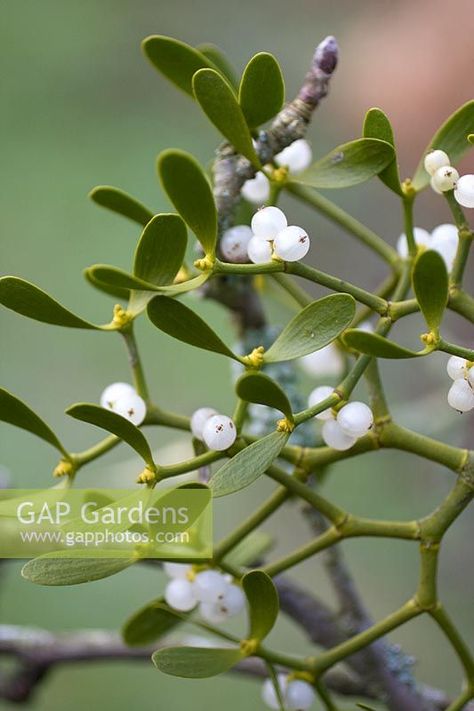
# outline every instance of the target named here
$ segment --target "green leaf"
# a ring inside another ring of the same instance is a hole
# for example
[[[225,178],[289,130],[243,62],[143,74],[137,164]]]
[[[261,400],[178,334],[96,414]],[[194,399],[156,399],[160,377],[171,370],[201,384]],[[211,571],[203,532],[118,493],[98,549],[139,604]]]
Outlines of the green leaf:
[[[248,402],[261,404],[278,410],[283,413],[288,420],[293,421],[293,417],[291,405],[286,395],[280,387],[269,377],[262,373],[257,373],[249,372],[243,374],[237,382],[236,387],[237,395],[243,400]]]
[[[273,540],[270,535],[262,531],[254,530],[243,539],[230,551],[225,556],[225,562],[235,568],[250,566],[260,561],[265,554],[273,547]]]
[[[205,678],[214,676],[227,671],[244,657],[239,648],[229,648],[169,647],[155,652],[152,656],[153,663],[159,670],[169,675],[187,678]]]
[[[275,431],[242,450],[219,469],[210,480],[210,486],[214,497],[225,496],[240,490],[248,486],[258,479],[271,465],[278,456],[288,440],[289,434],[284,432]]]
[[[164,296],[160,296],[153,299],[148,305],[147,309],[149,318],[157,328],[180,341],[199,348],[224,355],[239,361],[239,357],[232,352],[206,323],[203,319],[183,304],[171,298]]]
[[[90,582],[111,576],[125,569],[135,562],[135,559],[122,557],[117,559],[103,558],[75,558],[70,550],[46,554],[34,559],[25,564],[21,572],[22,576],[31,582],[42,585],[51,586],[58,586],[73,585]]]
[[[177,613],[166,604],[161,597],[147,604],[130,617],[125,624],[122,631],[122,635],[126,644],[130,646],[138,646],[150,644],[168,633],[185,620],[187,616],[186,613]]]
[[[394,148],[394,157],[390,164],[379,173],[379,178],[392,190],[399,195],[403,195],[397,162],[393,130],[389,120],[385,113],[380,108],[372,108],[367,112],[364,123],[363,132],[364,137],[379,139],[388,143]]]
[[[356,705],[360,708],[365,710],[366,711],[377,711],[372,707],[370,707],[365,704],[361,703],[357,703]]]
[[[0,388],[0,420],[27,431],[49,443],[63,454],[67,455],[66,451],[56,436],[45,422],[21,400],[2,388]]]
[[[84,269],[83,274],[87,282],[96,289],[116,299],[127,301],[130,295],[130,290],[125,288],[117,287],[99,281],[94,273],[93,267]]]
[[[279,112],[284,102],[285,86],[280,66],[274,56],[262,51],[251,58],[244,70],[239,89],[239,102],[249,128],[254,128],[264,123]]]
[[[65,327],[85,329],[101,329],[101,327],[85,321],[68,310],[41,289],[27,281],[13,276],[0,277],[0,303],[14,311],[37,321]]]
[[[66,410],[66,414],[76,419],[99,427],[113,434],[128,444],[140,455],[147,465],[154,469],[154,464],[152,454],[148,443],[142,432],[131,422],[124,417],[114,412],[101,407],[98,405],[86,403],[79,403],[73,405]]]
[[[420,254],[415,261],[412,278],[414,291],[421,310],[430,329],[437,333],[448,301],[448,275],[444,259],[437,253],[431,249]]]
[[[237,84],[236,78],[233,69],[224,52],[217,46],[211,43],[202,43],[195,48],[202,53],[221,73],[229,82],[234,88]]]
[[[200,69],[208,67],[214,67],[213,63],[200,51],[174,38],[160,35],[155,35],[145,38],[142,43],[144,53],[154,66],[169,80],[193,98],[192,81],[193,75]]]
[[[343,341],[348,347],[365,354],[377,357],[391,359],[406,359],[419,356],[421,353],[409,350],[377,334],[367,332],[355,329],[350,329],[343,335]]]
[[[217,72],[211,69],[202,69],[193,76],[193,89],[197,100],[210,120],[223,135],[232,145],[237,152],[245,156],[255,167],[260,168],[260,163],[253,146],[250,132],[244,115],[233,90],[226,80]]]
[[[111,186],[97,186],[89,193],[89,197],[97,204],[144,226],[152,219],[154,213],[147,208],[137,200],[125,192],[118,188]]]
[[[474,100],[471,100],[459,108],[456,112],[452,114],[436,133],[425,150],[412,180],[412,184],[415,190],[419,191],[426,187],[430,181],[430,176],[424,168],[424,158],[426,154],[433,150],[444,150],[448,155],[452,165],[456,164],[470,147],[470,143],[467,139],[468,135],[474,131]]]
[[[394,149],[389,143],[373,138],[361,138],[337,147],[331,151],[328,155],[314,163],[294,180],[318,188],[340,188],[353,186],[366,181],[378,174],[394,160]]]
[[[206,254],[214,254],[217,235],[217,212],[210,184],[201,167],[191,155],[183,151],[169,149],[162,152],[158,158],[158,170],[163,186],[175,208],[199,240]]]
[[[248,602],[249,608],[250,628],[248,636],[249,639],[263,640],[271,631],[276,621],[279,610],[279,603],[278,594],[271,578],[262,571],[257,570],[247,573],[242,580],[242,585]]]
[[[173,214],[158,214],[148,223],[143,231],[137,246],[134,258],[134,276],[157,285],[170,285],[183,263],[187,244],[187,232],[185,224],[180,216]]]
[[[327,345],[339,336],[351,323],[355,313],[355,301],[349,294],[333,294],[322,298],[308,305],[297,314],[284,329],[269,349],[264,354],[264,362],[276,362],[294,359],[318,350]]]
[[[159,286],[143,280],[119,268],[107,265],[93,265],[85,270],[86,277],[100,288],[109,289],[111,293],[114,291],[129,294],[130,290],[142,291],[146,291],[174,296],[190,291],[199,287],[209,278],[209,273],[203,273],[191,279],[181,282],[164,286]]]

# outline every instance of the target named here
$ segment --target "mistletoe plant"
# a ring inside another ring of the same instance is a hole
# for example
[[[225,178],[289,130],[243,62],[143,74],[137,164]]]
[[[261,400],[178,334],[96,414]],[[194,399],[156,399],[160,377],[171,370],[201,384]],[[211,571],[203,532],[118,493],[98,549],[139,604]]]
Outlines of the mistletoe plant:
[[[266,677],[261,697],[273,709],[337,708],[343,696],[378,701],[393,711],[467,710],[474,695],[474,658],[437,592],[437,568],[443,537],[474,496],[474,453],[416,433],[393,420],[378,369],[378,360],[427,358],[439,350],[449,355],[450,405],[463,412],[474,408],[474,350],[445,340],[441,324],[446,308],[474,322],[474,299],[462,286],[472,235],[462,207],[474,208],[474,175],[460,176],[453,166],[474,141],[474,101],[463,106],[446,121],[430,141],[412,179],[400,180],[392,128],[386,115],[376,107],[366,114],[362,135],[314,161],[305,136],[314,110],[326,95],[339,56],[335,38],[326,38],[318,47],[298,95],[285,105],[283,77],[276,59],[266,52],[253,56],[238,81],[223,54],[211,44],[194,48],[169,37],[151,36],[143,42],[144,53],[158,71],[194,99],[222,136],[209,177],[193,156],[179,149],[164,150],[157,159],[160,181],[176,212],[157,214],[117,187],[99,186],[90,193],[93,201],[142,227],[130,271],[103,264],[90,266],[84,274],[90,285],[119,301],[110,323],[97,325],[71,312],[38,287],[12,275],[0,279],[0,303],[18,313],[46,324],[118,334],[128,350],[134,385],[115,383],[104,392],[100,404],[82,403],[71,405],[66,414],[109,433],[88,450],[74,454],[30,407],[3,389],[0,395],[0,419],[36,434],[58,450],[61,458],[54,472],[68,486],[77,481],[80,470],[124,441],[144,460],[137,482],[149,488],[184,473],[195,472],[216,499],[234,494],[265,476],[275,484],[270,497],[215,546],[213,557],[203,566],[170,561],[164,565],[169,581],[165,591],[125,622],[123,641],[105,632],[94,642],[77,632],[63,638],[10,627],[1,633],[0,650],[17,658],[17,668],[1,683],[4,698],[25,700],[49,667],[66,659],[150,657],[161,672],[182,677],[208,677],[229,671]],[[453,476],[453,488],[436,509],[420,520],[390,521],[359,518],[324,496],[321,483],[332,463],[383,448],[399,449],[444,466]],[[221,414],[205,403],[190,417],[165,410],[151,400],[134,333],[134,321],[144,315],[152,327],[185,345],[223,355],[235,364],[235,408],[231,416]],[[352,537],[398,538],[419,547],[419,585],[407,593],[407,602],[380,621],[371,620],[336,544]],[[310,247],[309,230],[291,223],[276,205],[283,192],[340,226],[385,263],[388,276],[374,293],[302,262]],[[464,672],[465,684],[456,699],[414,681],[411,658],[384,638],[389,632],[423,614],[443,631]],[[376,176],[399,198],[404,230],[396,249],[316,190],[353,187]],[[71,560],[66,556],[42,556],[25,564],[23,577],[40,585],[66,585],[88,582],[115,574],[140,561],[139,553],[125,560]],[[270,557],[271,540],[258,528],[290,501],[299,500],[314,535],[309,542],[280,559]],[[325,551],[325,563],[341,609],[333,611],[287,576],[294,567]],[[188,432],[196,453],[190,460],[161,466],[142,428],[166,427]],[[234,316],[240,341],[233,349],[184,301],[194,291],[220,302]],[[265,641],[281,612],[291,617],[317,647],[311,658],[272,648]],[[446,204],[452,223],[440,226],[431,234],[414,226],[415,199],[429,184]],[[265,280],[292,299],[296,313],[281,331],[267,323],[259,292]],[[420,350],[400,346],[389,335],[394,324],[419,310],[427,323]],[[337,385],[319,385],[304,405],[294,366],[297,359],[314,375],[337,378]],[[199,646],[166,641],[185,621],[212,635]],[[248,620],[237,636],[220,625],[246,608]],[[304,288],[304,282],[315,283],[333,292],[315,301]],[[194,265],[186,260],[188,229],[196,237]],[[352,400],[354,388],[364,380],[369,404]],[[321,441],[315,420],[323,420]]]

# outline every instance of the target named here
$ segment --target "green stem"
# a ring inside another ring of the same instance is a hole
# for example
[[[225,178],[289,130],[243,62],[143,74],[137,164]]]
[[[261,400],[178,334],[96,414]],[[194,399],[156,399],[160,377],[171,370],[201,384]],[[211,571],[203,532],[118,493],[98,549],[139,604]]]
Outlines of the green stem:
[[[459,237],[458,246],[450,276],[450,282],[452,286],[457,287],[461,285],[468,259],[470,250],[474,235],[470,228],[463,211],[461,207],[454,198],[454,192],[451,191],[444,194],[448,203],[456,225],[458,229],[458,233]]]
[[[314,190],[306,187],[297,183],[287,183],[284,188],[293,195],[304,202],[313,206],[319,212],[354,236],[377,254],[389,264],[396,267],[399,261],[399,257],[395,250],[373,231],[361,223],[341,208]]]
[[[208,451],[190,459],[171,465],[160,467],[159,472],[160,478],[167,478],[190,472],[220,460],[226,457],[225,452],[215,451]]]
[[[122,442],[120,438],[114,435],[110,435],[95,445],[79,453],[72,454],[73,461],[80,467],[98,458],[109,451]]]
[[[351,295],[358,301],[378,313],[383,315],[387,312],[388,304],[386,300],[346,281],[320,271],[310,266],[300,262],[288,262],[285,264],[287,273],[294,274],[332,290],[336,292],[347,293]]]
[[[442,630],[450,642],[462,665],[468,681],[471,687],[474,687],[474,659],[467,645],[463,639],[452,621],[442,605],[438,604],[436,608],[430,611],[430,614]]]
[[[413,258],[417,252],[417,246],[414,234],[413,212],[414,196],[405,196],[402,200],[404,220],[404,229],[406,237],[409,255]]]
[[[313,302],[313,298],[303,289],[292,278],[285,274],[276,273],[272,275],[272,279],[280,285],[294,300],[299,306],[304,307]]]
[[[290,554],[262,568],[269,576],[273,577],[295,566],[325,549],[340,541],[342,536],[338,529],[331,527],[322,534],[308,544],[302,546]]]
[[[149,394],[143,369],[133,329],[133,321],[120,333],[122,334],[128,351],[130,366],[132,370],[134,386],[138,394],[148,403],[149,401]]]
[[[381,446],[389,448],[394,448],[414,453],[429,460],[437,462],[456,472],[460,472],[466,461],[467,451],[441,442],[398,425],[392,422],[388,422],[381,429],[379,436]]]
[[[440,339],[437,345],[437,350],[445,352],[452,355],[458,356],[465,359],[469,361],[474,361],[474,350],[470,349],[454,344],[448,342],[443,339]]]
[[[450,293],[449,308],[453,311],[463,316],[472,323],[474,323],[474,298],[462,290],[455,289],[451,289]]]

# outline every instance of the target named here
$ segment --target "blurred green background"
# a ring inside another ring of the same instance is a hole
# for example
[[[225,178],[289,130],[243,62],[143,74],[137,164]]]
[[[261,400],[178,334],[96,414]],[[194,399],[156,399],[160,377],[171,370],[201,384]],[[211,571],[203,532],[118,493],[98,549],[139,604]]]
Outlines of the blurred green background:
[[[158,211],[169,207],[159,188],[154,169],[155,154],[171,145],[192,151],[204,164],[210,162],[218,137],[195,105],[162,79],[140,54],[140,39],[151,33],[170,34],[193,44],[210,40],[224,48],[239,71],[254,52],[268,49],[280,59],[286,77],[288,98],[296,91],[316,45],[327,33],[338,35],[342,60],[328,98],[316,116],[310,135],[316,155],[359,134],[365,109],[379,104],[391,115],[399,143],[403,175],[409,174],[438,123],[470,96],[467,22],[456,24],[457,40],[448,53],[438,50],[454,7],[465,16],[474,15],[470,0],[448,4],[430,0],[412,2],[269,0],[250,2],[119,0],[4,0],[0,6],[0,54],[2,70],[1,153],[2,189],[0,193],[1,271],[31,279],[81,315],[99,322],[109,320],[113,303],[85,284],[80,271],[90,264],[104,262],[128,268],[138,232],[133,224],[98,209],[85,196],[95,184],[112,184],[124,188]],[[95,442],[99,434],[61,414],[72,401],[95,401],[107,383],[128,378],[126,354],[115,336],[47,327],[1,310],[1,382],[44,416],[71,449],[78,450]],[[146,663],[104,663],[61,668],[52,673],[30,706],[38,711],[64,709],[170,709],[261,709],[256,683],[229,677],[197,683],[164,677]],[[36,625],[56,630],[98,626],[117,629],[130,612],[161,591],[163,580],[154,572],[134,569],[92,585],[60,589],[38,588],[20,579],[20,565],[8,563],[2,570],[0,605],[1,623]],[[410,518],[429,512],[449,489],[453,476],[440,468],[398,453],[385,452],[337,465],[324,489],[328,496],[354,512],[368,516]],[[232,394],[227,360],[177,345],[142,320],[137,331],[154,398],[161,406],[189,414],[203,403],[231,412]],[[441,357],[417,364],[384,366],[387,388],[400,421],[453,442],[467,445],[473,422],[447,410],[445,360]],[[386,614],[412,593],[417,573],[417,548],[401,542],[353,541],[343,545],[355,576],[375,618]],[[313,238],[312,261],[322,268],[372,288],[385,275],[378,261],[331,225],[297,205],[286,203],[290,215],[308,228]],[[468,513],[447,537],[441,565],[440,593],[467,637],[472,639],[472,568]],[[392,637],[418,658],[417,678],[455,692],[461,679],[458,664],[439,632],[423,619],[395,632]],[[14,486],[48,486],[56,458],[53,451],[27,434],[2,425],[0,429],[0,466]],[[394,243],[402,227],[397,200],[376,183],[331,196]],[[125,486],[133,481],[139,464],[124,447],[80,473],[80,483]],[[218,535],[240,520],[271,488],[263,481],[242,494],[216,504],[216,529]],[[298,507],[292,505],[265,527],[281,539],[276,554],[293,548],[309,537]],[[188,445],[168,430],[148,433],[162,460],[175,461]],[[429,229],[449,218],[442,202],[427,194],[418,207],[416,223]],[[297,569],[301,581],[330,601],[331,593],[318,560]],[[225,312],[214,304],[194,300],[192,304],[232,343],[233,333]],[[297,652],[308,649],[299,632],[284,620],[272,636],[272,643]],[[469,336],[458,318],[447,321],[453,337],[466,342]],[[414,316],[399,337],[413,343],[421,325]]]

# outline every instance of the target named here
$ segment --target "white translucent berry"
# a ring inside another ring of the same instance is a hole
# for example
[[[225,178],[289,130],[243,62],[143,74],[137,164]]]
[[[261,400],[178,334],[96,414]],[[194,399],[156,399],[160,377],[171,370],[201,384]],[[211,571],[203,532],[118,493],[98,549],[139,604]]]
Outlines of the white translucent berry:
[[[247,225],[237,225],[225,231],[222,236],[219,245],[223,257],[227,262],[234,263],[245,263],[248,257],[247,248],[249,242],[252,237],[252,229]]]
[[[318,386],[311,392],[308,398],[308,407],[312,408],[328,398],[334,393],[334,389],[330,386]],[[316,419],[323,420],[329,420],[334,419],[334,415],[331,408],[330,408],[323,411],[316,415]]]
[[[268,179],[261,171],[256,174],[255,178],[246,181],[241,190],[242,196],[248,201],[254,204],[260,205],[268,201],[270,194],[270,184]]]
[[[414,227],[414,236],[415,242],[418,247],[423,246],[429,249],[431,237],[430,233],[426,230],[422,228],[418,227]],[[406,258],[408,255],[408,246],[406,237],[405,233],[402,233],[399,238],[397,242],[397,250],[399,254],[402,258]]]
[[[197,600],[201,602],[216,604],[223,597],[229,584],[220,572],[213,570],[205,570],[196,575],[193,583],[194,589],[194,594]]]
[[[288,226],[277,234],[273,244],[274,252],[277,256],[285,261],[293,262],[301,259],[308,253],[310,246],[310,239],[305,230],[297,226]]]
[[[460,412],[467,412],[474,408],[474,393],[468,381],[464,379],[456,379],[453,383],[448,393],[448,404],[454,409]]]
[[[360,323],[357,327],[358,330],[361,330],[365,332],[373,333],[375,330],[374,326],[372,322],[368,320],[364,320],[364,321]]]
[[[347,404],[340,409],[337,414],[337,421],[340,426],[347,435],[358,438],[364,436],[369,430],[373,423],[373,414],[371,410],[365,403],[355,401]]]
[[[470,386],[474,389],[474,367],[471,366],[470,368],[467,368],[467,380]]]
[[[272,247],[271,243],[259,237],[256,236],[252,237],[247,246],[248,257],[253,263],[260,264],[271,261],[272,255]]]
[[[102,393],[100,399],[100,405],[104,408],[111,410],[115,410],[118,399],[128,394],[135,393],[135,390],[132,385],[122,382],[116,382],[106,387]]]
[[[443,167],[450,165],[450,160],[448,155],[444,151],[440,150],[434,150],[427,154],[424,159],[424,166],[426,171],[432,176],[436,173],[437,170]]]
[[[344,370],[344,359],[339,349],[333,342],[326,346],[301,358],[300,364],[305,371],[310,375],[320,377],[340,376]]]
[[[228,585],[222,597],[217,604],[222,610],[226,611],[229,616],[233,616],[241,613],[245,607],[246,599],[242,590],[237,584],[228,584]],[[226,575],[224,578],[227,581]]]
[[[209,449],[219,451],[227,450],[235,441],[237,434],[235,426],[231,418],[223,415],[214,415],[207,420],[203,428],[202,435],[203,440]]]
[[[451,356],[447,363],[447,373],[451,379],[456,380],[466,377],[466,360],[460,357],[456,356]]]
[[[223,623],[227,620],[229,616],[227,612],[221,608],[218,604],[205,602],[201,602],[199,606],[199,612],[202,618],[207,622],[214,625]]]
[[[442,195],[442,191],[439,189],[435,180],[434,176],[433,175],[430,179],[430,185],[433,191],[438,194],[441,195]]]
[[[439,168],[432,177],[433,186],[434,186],[441,192],[446,192],[454,189],[459,178],[459,173],[453,166],[446,166],[445,167]]]
[[[468,208],[474,208],[474,174],[467,174],[462,176],[458,179],[454,195],[457,202],[461,205]]]
[[[432,231],[431,238],[430,248],[438,252],[442,257],[449,272],[452,268],[456,254],[459,240],[457,227],[455,225],[447,223],[448,224],[441,224]]]
[[[283,211],[277,207],[273,206],[269,206],[261,209],[254,214],[252,218],[251,225],[252,232],[256,236],[270,241],[274,240],[277,234],[282,230],[287,227],[287,219]]]
[[[142,423],[146,415],[146,405],[143,399],[136,393],[132,392],[125,395],[117,400],[115,409],[116,413],[127,419],[135,425],[138,426]]]
[[[163,569],[166,575],[171,578],[175,579],[188,579],[188,574],[192,571],[192,566],[188,564],[165,562],[163,565]]]
[[[322,430],[322,436],[325,443],[330,447],[337,450],[342,451],[349,449],[355,444],[357,438],[346,433],[335,419],[325,421]]]
[[[196,606],[197,602],[194,592],[194,585],[190,581],[179,578],[173,578],[168,584],[165,589],[164,597],[168,605],[174,609],[185,612],[191,610]]]
[[[270,679],[266,679],[262,687],[261,697],[266,706],[271,709],[278,710],[282,707],[281,706],[276,693],[273,681]],[[287,676],[284,674],[277,674],[277,683],[283,700],[285,700],[286,690],[288,685]]]
[[[202,441],[203,437],[203,428],[209,418],[219,414],[216,410],[210,407],[202,407],[195,411],[191,417],[190,424],[192,433],[194,437]]]
[[[290,711],[305,711],[311,707],[315,700],[316,696],[313,687],[307,682],[303,680],[296,679],[289,681],[285,696],[286,708]]]
[[[298,139],[284,149],[273,158],[278,165],[287,167],[290,172],[294,174],[301,172],[307,168],[311,163],[312,159],[312,150],[308,142],[304,139]]]

